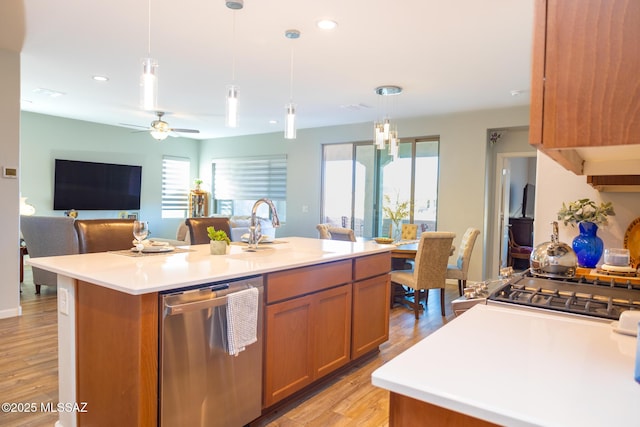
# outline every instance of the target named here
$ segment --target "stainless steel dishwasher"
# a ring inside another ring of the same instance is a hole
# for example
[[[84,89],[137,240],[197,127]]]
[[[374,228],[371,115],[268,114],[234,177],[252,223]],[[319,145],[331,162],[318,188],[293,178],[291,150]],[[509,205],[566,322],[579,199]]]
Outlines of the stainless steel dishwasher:
[[[262,315],[263,285],[261,275],[229,282],[210,284],[196,289],[160,295],[160,307],[162,311],[160,330],[160,367],[159,391],[160,397],[159,414],[161,427],[178,426],[243,426],[261,415],[262,375]],[[230,355],[227,340],[227,303],[228,295],[251,288],[257,288],[259,292],[257,320],[257,342],[249,345],[235,356]]]

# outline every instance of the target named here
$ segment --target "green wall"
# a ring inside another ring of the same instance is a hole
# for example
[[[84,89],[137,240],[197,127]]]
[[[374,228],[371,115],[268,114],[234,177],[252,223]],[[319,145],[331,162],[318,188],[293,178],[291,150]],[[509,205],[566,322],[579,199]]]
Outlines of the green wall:
[[[150,222],[153,235],[160,237],[173,237],[179,220],[160,220],[161,190],[160,186],[161,160],[163,154],[190,157],[193,161],[192,176],[204,179],[204,188],[209,190],[211,182],[211,160],[218,158],[286,154],[288,159],[287,204],[287,223],[276,232],[279,237],[294,236],[318,237],[315,227],[320,220],[321,160],[321,144],[360,141],[368,141],[372,133],[370,123],[310,129],[298,129],[296,140],[284,140],[282,132],[267,134],[199,141],[182,138],[169,138],[163,142],[157,142],[145,133],[133,133],[129,129],[23,112],[21,128],[21,177],[22,193],[36,208],[38,215],[63,215],[52,210],[53,160],[58,157],[80,160],[143,164],[143,192],[140,216]],[[483,231],[476,245],[470,267],[470,279],[481,280],[484,276],[484,264],[486,205],[488,198],[485,181],[487,164],[487,130],[529,125],[529,107],[487,110],[401,120],[397,121],[401,137],[440,136],[440,160],[438,229],[456,232],[457,244],[467,227],[472,226]],[[118,212],[80,212],[80,217],[117,216]]]
[[[141,208],[138,212],[140,218],[149,221],[152,237],[174,237],[180,219],[160,219],[162,155],[169,155],[190,158],[192,163],[191,170],[192,179],[196,178],[198,172],[199,142],[191,139],[170,137],[163,141],[156,141],[146,132],[135,132],[130,129],[44,115],[26,112],[22,112],[20,133],[21,193],[36,209],[36,215],[63,215],[63,211],[53,211],[53,192],[54,162],[55,158],[111,163],[142,165],[142,187]],[[79,211],[79,218],[94,218],[117,217],[119,211]]]

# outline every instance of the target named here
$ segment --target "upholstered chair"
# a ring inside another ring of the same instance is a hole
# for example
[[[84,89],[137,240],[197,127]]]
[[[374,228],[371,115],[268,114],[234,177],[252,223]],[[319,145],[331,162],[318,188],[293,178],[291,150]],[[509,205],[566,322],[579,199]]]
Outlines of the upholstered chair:
[[[198,217],[196,218],[188,218],[184,221],[188,229],[190,244],[192,245],[209,243],[210,240],[208,236],[207,229],[209,226],[213,226],[215,230],[221,230],[226,232],[227,236],[231,239],[230,221],[228,217]]]
[[[58,217],[36,216],[20,216],[20,227],[30,258],[75,254],[78,254],[78,241],[76,232],[74,228],[74,218],[64,216]],[[33,280],[37,294],[39,294],[42,285],[53,286],[57,286],[57,274],[52,272],[33,267]]]
[[[512,229],[510,227],[509,232],[509,239],[508,256],[507,265],[515,268],[516,264],[515,260],[524,260],[528,262],[530,259],[533,248],[532,246],[528,246],[520,245],[516,242],[514,238]]]
[[[75,220],[74,224],[78,238],[79,253],[91,253],[112,251],[129,249],[133,247],[133,219],[91,219]]]
[[[413,290],[413,299],[411,303],[416,319],[419,318],[421,291],[425,290],[425,308],[428,301],[428,293],[430,289],[440,289],[440,296],[441,314],[445,317],[445,307],[444,302],[447,266],[455,233],[447,232],[423,232],[419,242],[413,270],[400,270],[391,272],[391,280],[392,286],[404,286]]]
[[[318,230],[320,239],[334,240],[338,240],[356,242],[355,234],[353,230],[347,228],[339,227],[332,226],[328,224],[319,224],[315,227]]]
[[[401,227],[401,240],[415,240],[417,237],[418,224],[411,224],[403,223]]]
[[[463,290],[466,285],[470,260],[474,245],[480,230],[470,227],[466,231],[462,238],[461,243],[458,249],[457,256],[455,264],[448,265],[447,270],[447,279],[454,279],[458,281],[459,295],[463,296]]]

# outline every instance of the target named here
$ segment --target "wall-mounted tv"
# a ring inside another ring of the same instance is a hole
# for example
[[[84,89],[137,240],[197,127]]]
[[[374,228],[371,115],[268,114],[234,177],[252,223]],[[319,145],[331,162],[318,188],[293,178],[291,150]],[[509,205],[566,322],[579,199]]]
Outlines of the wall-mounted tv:
[[[135,210],[140,209],[141,179],[142,166],[90,162],[69,160],[55,159],[54,198],[54,210]]]

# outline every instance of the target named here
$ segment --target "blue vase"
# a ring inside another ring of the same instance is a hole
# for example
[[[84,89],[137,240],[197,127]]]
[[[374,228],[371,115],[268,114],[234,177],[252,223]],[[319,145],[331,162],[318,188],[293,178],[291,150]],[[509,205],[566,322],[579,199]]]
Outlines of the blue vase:
[[[573,239],[572,247],[577,257],[579,266],[587,268],[595,268],[602,255],[604,246],[602,239],[597,236],[598,227],[595,223],[589,222],[579,222],[579,228],[580,234]]]

